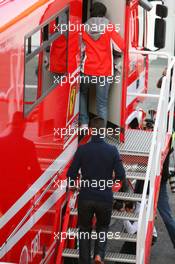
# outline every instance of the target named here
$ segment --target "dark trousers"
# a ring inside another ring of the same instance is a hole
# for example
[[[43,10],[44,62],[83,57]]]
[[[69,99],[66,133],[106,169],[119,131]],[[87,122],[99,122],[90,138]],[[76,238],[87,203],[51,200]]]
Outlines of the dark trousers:
[[[95,237],[95,241],[94,256],[99,255],[101,256],[102,260],[104,259],[107,242],[107,236],[108,228],[110,223],[112,210],[112,203],[109,203],[93,201],[79,200],[78,203],[78,211],[79,233],[79,264],[90,264],[91,262],[91,237],[92,225],[92,221],[94,214],[95,214],[97,222],[96,223],[96,227],[97,237]]]
[[[169,203],[169,198],[167,188],[167,182],[161,182],[160,191],[158,202],[158,210],[162,218],[168,232],[174,248],[175,248],[175,220],[173,217],[173,216]]]

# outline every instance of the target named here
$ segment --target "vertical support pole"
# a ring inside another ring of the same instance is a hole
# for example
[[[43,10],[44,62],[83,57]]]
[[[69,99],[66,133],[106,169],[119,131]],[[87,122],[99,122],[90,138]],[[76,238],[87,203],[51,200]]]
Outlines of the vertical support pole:
[[[173,102],[173,104],[170,110],[169,120],[168,133],[171,134],[172,134],[173,130],[174,122],[175,122],[174,118],[175,120],[174,113],[174,108],[175,102]],[[170,93],[170,98],[175,100],[175,64],[172,69],[173,69],[172,83],[172,85]]]
[[[130,18],[131,14],[130,7],[130,1],[127,0],[126,2],[125,19],[125,44],[126,44],[124,53],[123,64],[123,68],[122,81],[123,79],[122,87],[122,91],[121,116],[120,126],[121,128],[120,141],[123,142],[124,142],[125,138],[125,130],[126,112],[126,105],[127,91],[128,83],[129,65],[129,35],[130,29],[129,31],[130,23]]]
[[[145,81],[145,93],[149,92],[148,91],[148,85],[149,71],[149,55],[146,55],[146,68]]]

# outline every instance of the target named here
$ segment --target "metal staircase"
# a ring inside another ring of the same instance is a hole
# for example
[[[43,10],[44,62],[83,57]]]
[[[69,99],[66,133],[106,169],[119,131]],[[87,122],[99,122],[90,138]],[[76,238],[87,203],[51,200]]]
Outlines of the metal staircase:
[[[126,176],[129,181],[138,180],[145,180],[146,174],[146,169],[149,155],[151,138],[152,138],[152,132],[143,131],[139,130],[128,130],[126,133],[126,138],[125,143],[121,143],[117,142],[115,138],[109,137],[105,139],[109,144],[116,145],[119,150],[123,160],[126,172]],[[123,254],[107,251],[105,260],[110,262],[131,263],[136,263],[136,256],[133,255]],[[142,200],[142,194],[138,194],[133,192],[128,193],[124,193],[119,191],[120,192],[114,192],[114,200],[128,201],[141,202]],[[113,210],[111,219],[123,220],[138,221],[140,215],[133,213],[122,212],[115,210]],[[137,235],[135,234],[133,235],[122,232],[119,231],[121,230],[117,230],[120,234],[117,239],[118,241],[137,242]],[[68,258],[78,258],[78,250],[73,248],[65,248],[63,252],[62,256]],[[78,232],[78,228],[69,228],[68,226],[67,232],[73,234],[74,234],[74,238]],[[73,207],[70,211],[70,216],[77,216],[77,209]]]
[[[123,220],[138,221],[138,231],[136,235],[131,235],[121,232],[120,235],[119,241],[137,242],[137,250],[136,255],[121,254],[116,252],[111,252],[107,249],[105,261],[110,262],[143,264],[148,262],[152,238],[152,234],[154,223],[154,219],[157,206],[157,198],[158,198],[162,166],[165,156],[163,156],[168,148],[169,139],[172,131],[172,126],[174,110],[175,86],[175,71],[173,73],[173,84],[170,88],[171,69],[175,69],[175,59],[170,57],[166,54],[164,54],[168,59],[169,64],[167,74],[164,78],[158,105],[156,122],[155,124],[154,131],[136,130],[126,130],[125,143],[121,143],[112,137],[107,137],[106,141],[110,144],[116,145],[122,157],[126,172],[127,179],[133,183],[139,180],[144,181],[143,194],[138,194],[133,192],[127,193],[118,192],[114,194],[114,199],[128,201],[141,202],[141,206],[139,214],[123,212],[113,210],[112,215],[112,219]],[[63,251],[58,251],[58,258],[56,263],[59,264],[64,263],[63,258],[78,258],[78,250],[74,247],[67,247],[68,243],[66,242]],[[71,228],[67,222],[67,232],[77,234],[78,230],[77,228]],[[77,216],[77,209],[70,207],[70,217]],[[141,52],[139,52],[149,55],[150,52]],[[148,97],[145,93],[142,97]],[[171,95],[171,100],[169,99],[169,95]],[[161,52],[159,56],[163,56]],[[147,193],[149,188],[149,196]],[[152,54],[156,54],[153,51]]]
[[[136,263],[136,257],[132,255],[124,254],[115,253],[107,252],[106,255],[105,261],[114,262],[128,263]],[[74,249],[65,249],[64,253],[63,254],[64,257],[77,258],[78,258],[79,254],[78,255],[78,250]]]
[[[136,167],[135,162],[134,165],[130,163],[125,163],[125,168],[127,171],[127,176],[128,180],[144,180],[146,171],[144,172],[143,173],[143,168],[140,166],[146,166],[144,162],[145,162],[145,157],[149,158],[148,157],[149,152],[148,154],[145,150],[145,152],[140,152],[140,157],[139,155],[140,164],[139,162]],[[105,260],[111,262],[132,263],[136,263],[136,256],[132,255],[115,253],[116,252],[111,252],[107,251]],[[141,202],[142,198],[142,195],[140,194],[135,193],[131,192],[132,193],[115,192],[114,195],[114,200],[132,201],[137,202]],[[134,213],[121,212],[116,210],[113,210],[112,215],[112,219],[123,220],[138,221],[139,215]],[[133,235],[122,232],[120,232],[120,236],[116,239],[119,241],[136,242],[137,240],[137,235],[135,234]],[[68,258],[78,258],[78,250],[76,249],[65,248],[63,252],[62,256]],[[78,229],[74,228],[68,228],[68,233],[73,233],[75,238],[78,231]],[[72,216],[77,216],[77,209],[71,209],[70,214]],[[124,153],[125,149],[123,145],[122,148],[124,150],[122,154],[123,158],[125,158],[125,154],[128,156],[129,155],[131,155],[131,152],[126,152]],[[141,158],[144,153],[144,159]],[[127,161],[127,157],[126,156],[126,161]],[[138,134],[138,130],[137,132],[137,136]]]

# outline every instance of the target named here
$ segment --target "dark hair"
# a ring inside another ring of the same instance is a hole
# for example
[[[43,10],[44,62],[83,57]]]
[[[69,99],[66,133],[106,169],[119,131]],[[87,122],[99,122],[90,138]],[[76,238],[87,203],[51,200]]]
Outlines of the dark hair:
[[[122,209],[124,205],[124,203],[125,202],[116,200],[113,205],[113,209],[118,210],[118,211]]]
[[[93,118],[90,122],[90,127],[93,128],[97,129],[98,130],[102,128],[105,128],[105,120],[103,118],[99,117],[97,117]]]
[[[135,202],[131,202],[127,201],[126,203],[125,201],[125,210],[126,208],[131,209],[135,209],[136,205],[136,203]]]
[[[138,129],[139,127],[139,123],[137,118],[134,118],[129,125],[130,128],[133,129]]]
[[[93,17],[104,17],[106,15],[107,9],[105,5],[99,2],[97,2],[93,4],[91,9],[90,12],[90,16]]]

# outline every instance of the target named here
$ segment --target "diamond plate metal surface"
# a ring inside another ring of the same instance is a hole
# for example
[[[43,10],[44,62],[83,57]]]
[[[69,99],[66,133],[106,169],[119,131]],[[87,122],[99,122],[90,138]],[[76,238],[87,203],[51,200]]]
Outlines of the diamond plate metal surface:
[[[113,210],[112,213],[112,218],[117,219],[123,220],[138,221],[138,219],[139,215],[135,213],[120,212],[116,210]]]
[[[112,213],[112,218],[116,219],[125,220],[138,221],[138,217],[139,215],[134,213],[120,212],[116,210],[113,210]],[[77,209],[72,209],[70,213],[72,215],[77,215]]]
[[[110,144],[115,145],[118,147],[119,151],[121,154],[128,153],[128,154],[131,153],[135,155],[139,155],[138,154],[147,156],[149,154],[151,143],[153,133],[151,131],[137,130],[132,129],[128,129],[125,134],[125,142],[120,144],[118,140],[117,142],[117,138],[111,137],[110,136],[106,137],[106,142]]]
[[[146,172],[145,173],[137,172],[127,172],[126,174],[126,178],[132,180],[136,180],[134,179],[139,180],[145,180]]]
[[[105,261],[109,261],[114,262],[116,261],[122,263],[126,263],[124,264],[129,263],[127,264],[132,263],[136,263],[136,256],[132,255],[116,253],[107,252],[106,254]],[[65,249],[63,253],[63,256],[66,257],[73,258],[77,258],[79,257],[79,253],[77,249]]]
[[[141,201],[142,199],[142,195],[140,194],[134,193],[130,193],[118,192],[113,194],[114,199],[122,200],[127,201],[125,200],[130,201]]]

